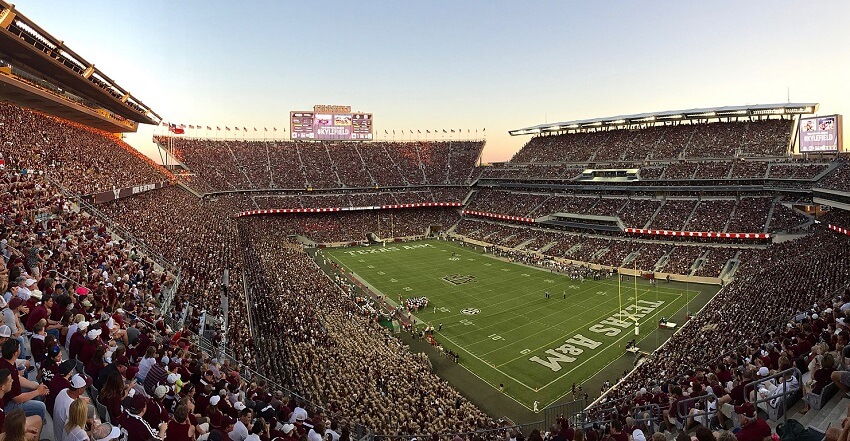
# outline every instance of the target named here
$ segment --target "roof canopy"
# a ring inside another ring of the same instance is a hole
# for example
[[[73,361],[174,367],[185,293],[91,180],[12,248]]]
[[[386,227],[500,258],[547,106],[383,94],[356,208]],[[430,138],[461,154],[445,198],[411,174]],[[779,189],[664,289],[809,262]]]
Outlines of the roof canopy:
[[[721,118],[780,115],[812,114],[816,112],[819,107],[819,103],[783,103],[781,104],[767,104],[703,108],[646,113],[552,123],[548,123],[509,131],[512,136],[587,129],[616,126],[626,126],[638,124],[652,124],[669,121],[698,120]]]

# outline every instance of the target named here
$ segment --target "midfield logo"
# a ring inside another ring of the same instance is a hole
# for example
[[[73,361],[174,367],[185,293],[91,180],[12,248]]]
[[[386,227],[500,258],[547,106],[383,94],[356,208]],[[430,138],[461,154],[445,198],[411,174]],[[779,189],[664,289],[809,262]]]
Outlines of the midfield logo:
[[[442,280],[454,285],[460,285],[468,283],[476,282],[476,278],[474,275],[470,275],[452,274],[453,275],[448,275],[441,278]]]

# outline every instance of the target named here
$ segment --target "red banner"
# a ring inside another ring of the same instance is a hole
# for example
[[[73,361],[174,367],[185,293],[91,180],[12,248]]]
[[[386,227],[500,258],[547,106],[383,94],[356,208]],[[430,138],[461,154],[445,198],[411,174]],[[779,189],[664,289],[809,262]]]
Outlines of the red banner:
[[[753,239],[768,239],[772,236],[768,233],[734,233],[712,232],[679,231],[663,230],[645,229],[625,228],[623,232],[640,235],[654,235],[680,237],[715,238]]]

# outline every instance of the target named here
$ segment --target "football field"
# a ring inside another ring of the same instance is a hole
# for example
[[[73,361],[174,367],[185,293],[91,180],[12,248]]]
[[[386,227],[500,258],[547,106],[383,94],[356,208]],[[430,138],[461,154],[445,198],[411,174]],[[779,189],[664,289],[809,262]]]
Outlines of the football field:
[[[655,329],[662,316],[671,317],[696,297],[713,295],[718,287],[659,283],[655,285],[629,277],[618,285],[617,277],[581,281],[545,270],[509,262],[484,254],[472,247],[446,241],[429,240],[379,246],[331,249],[322,252],[352,274],[397,304],[400,298],[427,297],[429,306],[413,313],[418,323],[431,324],[435,329],[434,337],[445,347],[458,353],[460,364],[492,387],[502,388],[505,395],[531,410],[536,400],[541,409],[552,403],[572,400],[570,391],[573,383],[581,384],[602,370],[613,361],[624,356],[626,343],[635,338],[639,341]],[[641,332],[635,337],[635,320]],[[454,385],[463,391],[464,385]],[[621,372],[611,375],[615,379]]]

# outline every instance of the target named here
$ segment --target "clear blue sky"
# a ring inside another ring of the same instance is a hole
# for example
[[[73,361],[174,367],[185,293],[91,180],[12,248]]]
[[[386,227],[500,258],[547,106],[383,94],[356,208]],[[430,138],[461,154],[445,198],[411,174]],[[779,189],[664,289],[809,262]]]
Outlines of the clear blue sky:
[[[449,1],[248,1],[85,1],[72,3],[37,0],[18,3],[17,8],[171,122],[217,126],[288,127],[288,111],[311,109],[314,104],[343,104],[375,115],[375,130],[488,129],[484,161],[507,160],[528,138],[507,136],[507,130],[540,123],[631,113],[710,106],[785,102],[788,87],[792,101],[821,102],[821,114],[850,113],[850,1],[837,1],[587,2]],[[151,127],[143,127],[127,141],[152,156]]]

